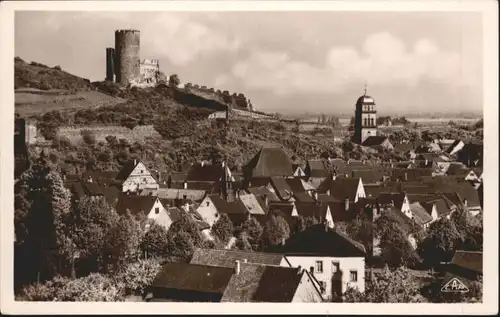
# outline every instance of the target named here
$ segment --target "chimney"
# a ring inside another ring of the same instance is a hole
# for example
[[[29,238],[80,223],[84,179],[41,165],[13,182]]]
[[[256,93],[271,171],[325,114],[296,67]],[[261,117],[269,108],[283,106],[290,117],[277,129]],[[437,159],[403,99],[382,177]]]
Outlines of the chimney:
[[[350,203],[349,198],[346,198],[344,203],[345,205],[345,211],[349,211],[350,205]]]
[[[345,173],[344,174],[345,178],[348,178],[349,176],[347,172]]]
[[[406,182],[407,180],[408,182],[408,174],[406,171],[404,175],[406,175],[404,177]]]
[[[238,275],[239,275],[241,269],[240,266],[240,262],[241,261],[237,260],[235,262],[235,274]]]
[[[183,185],[184,189],[187,189],[187,181],[184,181]]]
[[[314,195],[314,200],[318,201],[318,194],[315,190]]]
[[[93,181],[91,176],[88,177],[88,182],[91,183],[93,182],[91,181]]]
[[[265,207],[266,206],[270,205],[269,204],[269,200],[267,195],[263,195]]]
[[[134,166],[138,165],[137,164],[137,160],[135,158],[134,160]]]
[[[247,263],[249,261],[246,259],[247,258],[243,259],[243,263]]]
[[[200,164],[201,164],[201,167],[203,167],[205,162],[202,160]]]
[[[331,193],[329,188],[326,192],[326,193],[329,197]]]
[[[464,199],[464,204],[463,202],[464,206],[464,207],[468,207],[468,203],[467,199]]]
[[[285,245],[285,238],[282,238],[281,241],[281,245]]]

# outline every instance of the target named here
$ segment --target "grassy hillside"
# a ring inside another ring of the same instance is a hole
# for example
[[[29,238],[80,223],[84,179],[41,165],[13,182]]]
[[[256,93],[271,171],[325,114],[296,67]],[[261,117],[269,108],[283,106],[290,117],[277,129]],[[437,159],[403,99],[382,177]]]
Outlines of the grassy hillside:
[[[177,170],[184,163],[207,159],[219,159],[226,157],[229,165],[239,170],[262,146],[282,147],[297,163],[326,154],[344,156],[343,148],[351,152],[349,156],[355,158],[376,157],[377,153],[361,149],[335,138],[333,131],[306,131],[286,122],[266,120],[260,121],[237,117],[232,118],[227,129],[208,119],[208,115],[220,106],[198,96],[191,98],[187,92],[180,93],[175,89],[165,86],[143,89],[136,88],[125,89],[109,82],[90,82],[57,69],[53,69],[34,63],[28,64],[16,59],[16,78],[17,86],[16,113],[36,119],[41,133],[46,139],[51,140],[51,158],[70,172],[79,172],[86,168],[116,169],[127,160],[133,158],[143,159],[147,164],[163,170]],[[155,131],[149,138],[144,135],[152,127]],[[136,127],[149,126],[135,134]],[[98,128],[104,126],[113,126],[118,128]],[[119,126],[130,130],[129,134]],[[48,86],[52,89],[40,91]],[[64,127],[59,134],[59,127]]]

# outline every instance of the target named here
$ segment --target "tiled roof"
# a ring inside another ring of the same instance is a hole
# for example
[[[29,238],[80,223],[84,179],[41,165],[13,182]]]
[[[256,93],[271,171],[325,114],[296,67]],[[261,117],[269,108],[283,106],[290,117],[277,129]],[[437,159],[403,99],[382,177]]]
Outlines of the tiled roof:
[[[258,302],[291,302],[295,295],[297,289],[302,278],[302,273],[300,268],[266,266],[263,273],[259,284],[253,297],[253,301]]]
[[[433,219],[432,217],[426,210],[419,202],[415,202],[410,204],[410,209],[414,217],[415,222],[420,225],[422,226],[432,221]]]
[[[187,181],[210,182],[219,182],[224,175],[224,169],[221,165],[211,164],[194,164],[188,171],[186,178]]]
[[[234,268],[220,267],[172,262],[164,264],[160,271],[155,278],[152,284],[153,287],[158,288],[163,288],[187,291],[205,292],[210,293],[223,294],[230,280],[234,273]]]
[[[276,249],[277,252],[281,252],[287,255],[322,256],[343,257],[364,257],[366,253],[364,246],[360,243],[353,240],[342,233],[327,227],[323,224],[319,224],[310,227],[301,232],[297,233],[286,241],[284,246],[278,246]],[[321,240],[321,244],[317,242]]]
[[[359,178],[345,178],[332,180],[332,178],[327,178],[318,188],[318,193],[325,193],[330,189],[330,195],[339,200],[344,200],[348,198],[351,200],[354,200],[358,187],[360,180]]]
[[[285,180],[289,187],[292,191],[294,193],[298,193],[310,190],[314,190],[315,188],[310,184],[299,178],[295,177],[293,178],[286,178]]]
[[[322,160],[308,160],[306,164],[306,166],[305,171],[308,177],[327,177],[329,173],[326,167],[325,166],[325,162]]]
[[[260,187],[251,187],[246,189],[246,191],[257,196],[263,197],[266,196],[270,202],[273,201],[280,201],[280,199],[272,192],[266,187],[264,186]]]
[[[255,196],[256,195],[250,194],[240,194],[237,200],[239,200],[244,207],[250,214],[265,215],[266,213],[264,209],[261,206]]]
[[[401,210],[404,200],[406,196],[404,193],[382,193],[378,196],[377,201],[381,204],[389,204],[394,203],[394,206],[399,210]]]
[[[147,215],[150,211],[158,198],[151,196],[147,196],[131,195],[121,194],[118,199],[116,207],[116,211],[123,214],[128,210],[133,214],[142,214]]]
[[[383,144],[388,138],[383,136],[369,136],[369,137],[365,139],[362,143],[363,146],[371,147],[372,146],[379,146]]]
[[[474,251],[469,251],[457,250],[454,255],[451,261],[451,264],[482,274],[483,270],[483,252]]]
[[[315,201],[313,197],[306,192],[298,192],[294,194],[294,197],[297,202],[301,202],[314,203]]]
[[[124,181],[128,178],[134,169],[140,162],[139,160],[131,160],[124,164],[124,165],[117,175],[115,179],[117,180]]]
[[[228,202],[224,200],[218,195],[211,195],[209,196],[215,207],[219,213],[223,213],[231,215],[234,214],[247,214],[248,212],[244,205],[238,200]]]
[[[231,279],[222,297],[221,302],[252,302],[256,291],[261,281],[264,270],[265,270],[266,266],[262,265],[258,265],[245,263],[240,263],[240,272],[238,275],[234,274]],[[236,264],[232,263],[233,267]]]
[[[271,177],[271,184],[281,200],[288,200],[293,197],[293,192],[289,185],[287,183],[285,179],[281,177]]]
[[[194,201],[200,201],[206,196],[206,191],[202,190],[186,189],[162,188],[155,190],[146,190],[142,191],[144,195],[150,195],[159,197],[161,199],[174,200],[178,199],[182,200],[184,199]]]
[[[190,263],[193,264],[234,268],[236,259],[243,263],[245,259],[249,263],[268,265],[274,265],[279,266],[285,257],[283,254],[258,252],[251,252],[235,250],[219,249],[208,249],[196,248],[192,257]]]
[[[417,181],[421,179],[422,177],[427,176],[432,176],[432,170],[428,168],[410,168],[412,169],[404,168],[394,168],[391,172],[391,179],[394,181],[398,180],[407,181]]]
[[[187,177],[187,173],[183,172],[173,172],[171,173],[170,173],[169,177],[172,182],[183,182],[185,181]]]
[[[263,147],[248,163],[244,169],[246,174],[251,177],[264,177],[281,176],[279,177],[288,176],[293,176],[292,161],[284,151],[280,148],[269,148]]]
[[[305,217],[305,218],[309,217],[313,217],[319,220],[324,218],[324,214],[326,211],[326,204],[324,209],[321,205],[314,202],[313,203],[303,202],[297,202],[296,201],[295,206],[299,215]]]

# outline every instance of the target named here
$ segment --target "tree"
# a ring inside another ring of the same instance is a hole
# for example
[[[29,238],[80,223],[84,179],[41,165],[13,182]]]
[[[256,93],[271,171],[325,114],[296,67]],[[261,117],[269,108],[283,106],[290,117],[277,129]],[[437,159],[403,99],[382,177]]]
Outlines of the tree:
[[[131,263],[128,265],[118,274],[114,278],[115,283],[118,287],[123,295],[144,295],[144,292],[149,285],[151,285],[157,274],[160,272],[161,268],[160,261],[156,259],[149,259]]]
[[[400,267],[394,270],[390,270],[387,266],[380,272],[374,272],[372,276],[368,276],[365,283],[365,292],[363,293],[359,292],[359,290],[352,288],[347,289],[344,295],[344,302],[359,302],[382,303],[418,303],[424,300],[419,291],[419,287],[412,274],[406,267]]]
[[[239,250],[246,251],[255,251],[252,246],[249,240],[248,235],[246,232],[241,232],[234,245],[235,248]]]
[[[373,231],[378,239],[380,240],[381,256],[386,264],[390,267],[398,267],[402,265],[413,267],[418,261],[418,255],[410,243],[408,239],[411,232],[390,212],[386,212],[379,217],[375,222]]]
[[[185,213],[181,213],[180,219],[173,223],[170,227],[167,236],[168,244],[167,242],[168,255],[183,261],[189,261],[192,256],[195,247],[199,247],[203,245],[203,239],[197,225],[191,217]]]
[[[23,254],[28,256],[22,259],[23,264],[15,265],[17,274],[27,277],[28,281],[36,276],[43,280],[49,279],[58,274],[68,274],[72,256],[72,243],[68,236],[67,218],[70,213],[71,199],[69,191],[65,188],[61,177],[54,166],[47,161],[43,152],[36,163],[22,175],[16,184],[15,215],[16,235],[19,235],[19,243],[23,244]]]
[[[275,214],[271,215],[266,223],[265,228],[263,234],[263,243],[267,246],[274,246],[282,243],[282,241],[288,239],[290,232],[289,226],[285,219],[280,215]]]
[[[168,83],[170,87],[178,87],[179,83],[180,85],[180,80],[177,74],[173,74],[169,76]]]
[[[424,261],[424,263],[430,266],[434,266],[442,262],[446,262],[450,261],[457,247],[462,244],[463,237],[452,221],[445,218],[443,218],[430,225],[426,238],[421,243],[419,246],[419,251]]]
[[[111,235],[111,231],[115,225],[119,221],[119,217],[115,210],[108,204],[104,198],[96,198],[84,197],[77,202],[75,206],[73,216],[71,222],[72,234],[72,238],[75,244],[79,254],[79,267],[83,276],[90,273],[102,271],[105,267],[105,259],[103,256],[105,250],[107,238]]]
[[[132,260],[136,258],[137,252],[139,249],[139,245],[142,238],[142,224],[128,212],[125,214],[120,216],[117,222],[111,229],[106,239],[106,243],[104,252],[106,267],[116,271]]]
[[[214,224],[211,229],[212,234],[225,244],[228,242],[233,235],[233,225],[228,215],[224,213],[225,214],[221,214],[217,221]]]
[[[168,251],[168,237],[167,230],[162,226],[153,221],[147,232],[145,234],[141,242],[141,251],[148,257],[162,257],[166,255]]]
[[[262,243],[262,239],[263,229],[259,222],[253,217],[252,216],[244,222],[242,226],[242,230],[245,234],[249,244],[250,244],[251,250],[255,251],[259,251],[261,249]]]

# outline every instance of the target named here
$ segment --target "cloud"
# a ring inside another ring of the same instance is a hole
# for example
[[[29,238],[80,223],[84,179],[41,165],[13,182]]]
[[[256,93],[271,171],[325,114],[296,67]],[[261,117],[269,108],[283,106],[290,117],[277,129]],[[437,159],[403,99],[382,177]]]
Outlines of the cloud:
[[[186,15],[162,13],[156,16],[141,28],[142,38],[143,43],[152,51],[165,54],[174,65],[185,65],[205,54],[237,50],[241,43],[235,38],[231,38],[220,32],[210,29],[205,25],[192,20]]]
[[[420,39],[409,49],[405,46],[404,42],[387,32],[370,34],[365,40],[360,51],[350,46],[333,46],[326,52],[324,67],[315,67],[302,61],[292,59],[284,52],[277,51],[253,50],[248,58],[237,63],[233,66],[231,75],[242,81],[247,88],[263,89],[268,88],[273,89],[278,94],[286,94],[292,92],[302,92],[319,93],[327,91],[339,92],[354,84],[361,85],[366,81],[371,85],[389,85],[402,84],[413,87],[417,85],[422,80],[438,83],[448,83],[452,85],[466,86],[475,85],[474,81],[477,77],[473,70],[468,70],[469,74],[464,74],[464,65],[459,53],[452,51],[442,51],[428,39]]]

